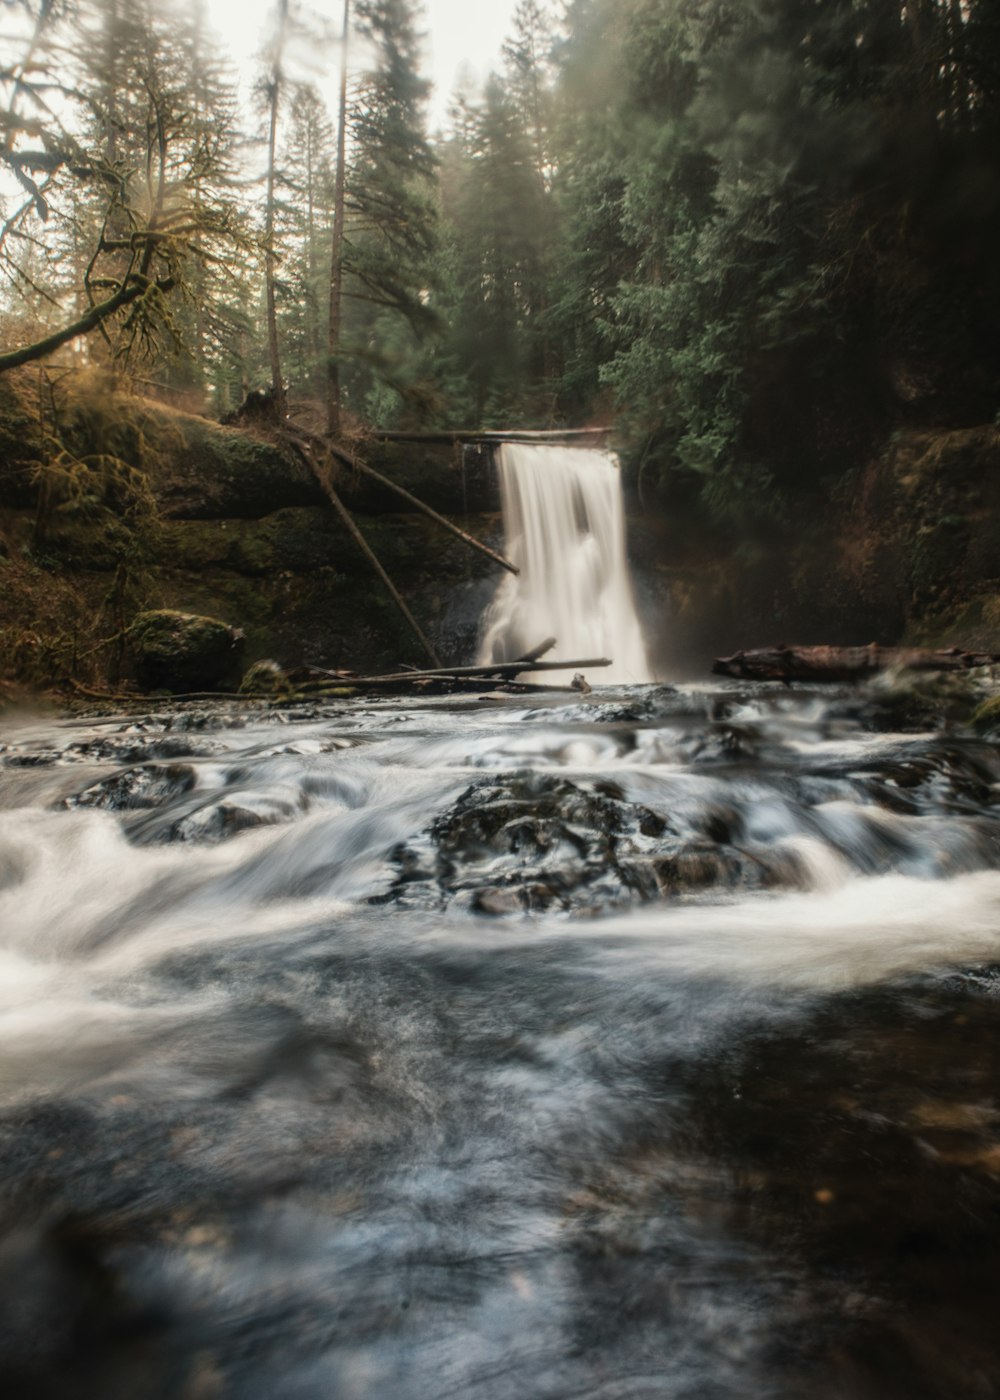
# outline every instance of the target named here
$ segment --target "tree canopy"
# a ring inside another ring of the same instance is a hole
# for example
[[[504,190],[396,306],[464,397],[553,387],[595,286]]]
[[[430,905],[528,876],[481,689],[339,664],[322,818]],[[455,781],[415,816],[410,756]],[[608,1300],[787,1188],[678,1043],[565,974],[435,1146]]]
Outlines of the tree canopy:
[[[274,46],[261,58],[263,138],[254,146],[231,76],[213,57],[201,0],[164,11],[145,0],[22,0],[0,64],[0,260],[6,316],[0,368],[68,349],[80,360],[145,356],[163,381],[203,388],[219,408],[268,378],[319,398],[334,383],[337,413],[382,426],[549,426],[615,418],[644,484],[695,491],[720,514],[781,510],[791,495],[835,481],[899,423],[982,423],[997,415],[1000,356],[995,331],[1000,305],[1000,21],[990,0],[580,0],[565,6],[522,0],[492,77],[456,96],[446,132],[428,135],[419,7],[410,0],[357,0],[346,8],[348,49],[294,0],[274,0],[275,33],[306,34],[315,62],[307,69]],[[337,77],[346,53],[345,121],[338,134]],[[344,189],[341,241],[335,241],[338,165]]]

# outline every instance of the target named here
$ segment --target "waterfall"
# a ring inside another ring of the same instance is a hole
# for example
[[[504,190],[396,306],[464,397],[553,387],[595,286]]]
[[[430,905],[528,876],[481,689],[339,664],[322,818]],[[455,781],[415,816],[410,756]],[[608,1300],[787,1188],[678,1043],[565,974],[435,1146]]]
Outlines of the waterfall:
[[[624,515],[619,465],[614,454],[590,449],[504,443],[499,450],[499,464],[507,556],[521,569],[518,576],[506,575],[484,617],[480,658],[483,663],[517,658],[550,636],[558,642],[547,660],[611,657],[615,665],[588,678],[601,683],[634,683],[652,680],[626,563]],[[554,679],[571,679],[572,671],[554,673]]]

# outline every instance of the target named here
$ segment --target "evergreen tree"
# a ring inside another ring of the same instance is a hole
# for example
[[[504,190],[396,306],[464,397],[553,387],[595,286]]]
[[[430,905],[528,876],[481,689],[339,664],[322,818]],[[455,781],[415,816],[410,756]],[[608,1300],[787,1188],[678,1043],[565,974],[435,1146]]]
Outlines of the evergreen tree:
[[[409,345],[403,326],[411,337],[421,338],[437,325],[430,303],[438,233],[434,181],[437,164],[425,131],[425,107],[430,85],[419,73],[419,41],[410,0],[359,0],[356,10],[357,27],[375,55],[371,68],[359,80],[348,111],[350,150],[346,179],[347,226],[344,250],[345,293],[351,305],[340,334],[339,357],[350,356],[349,394],[359,408],[375,379],[389,380],[397,392],[406,388],[400,355],[391,355],[385,328],[394,327],[396,338]]]
[[[224,107],[213,111],[211,123],[196,116],[185,49],[191,14],[163,16],[145,0],[123,5],[83,0],[70,8],[41,4],[19,61],[5,67],[1,78],[6,106],[4,160],[28,195],[17,204],[4,196],[4,254],[13,288],[43,313],[49,333],[22,341],[0,358],[0,369],[38,358],[95,330],[101,331],[114,354],[156,353],[179,337],[171,303],[189,286],[192,272],[239,242],[240,228],[227,180],[229,121]],[[44,269],[17,255],[16,244],[32,249],[40,241],[46,250]]]
[[[465,412],[476,423],[502,423],[521,418],[545,423],[552,419],[558,374],[551,319],[558,213],[553,198],[553,22],[535,0],[525,0],[517,9],[512,37],[505,46],[506,72],[489,80],[480,101],[457,105],[447,150],[442,192],[450,255],[441,312],[449,327],[438,358],[448,372],[452,396],[458,389]]]
[[[329,114],[317,88],[311,83],[299,83],[290,98],[286,136],[281,161],[285,193],[283,270],[282,283],[287,292],[279,328],[290,365],[292,383],[317,395],[323,391],[322,357],[334,184],[334,136]]]

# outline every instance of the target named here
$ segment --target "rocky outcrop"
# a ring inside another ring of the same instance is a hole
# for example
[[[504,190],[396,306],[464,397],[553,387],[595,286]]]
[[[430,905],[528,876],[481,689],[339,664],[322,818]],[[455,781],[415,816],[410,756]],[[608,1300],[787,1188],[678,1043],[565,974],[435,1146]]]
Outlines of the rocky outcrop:
[[[797,504],[792,518],[770,526],[725,531],[689,506],[651,510],[635,502],[629,516],[633,558],[638,564],[638,591],[666,595],[657,630],[663,638],[668,673],[704,674],[708,656],[763,646],[825,644],[850,647],[868,644],[949,647],[993,653],[1000,651],[1000,557],[995,544],[1000,512],[1000,426],[991,424],[951,431],[901,431],[878,456],[852,478]]]
[[[246,634],[246,659],[379,670],[415,660],[413,639],[354,541],[348,536],[299,456],[268,437],[221,425],[87,381],[64,403],[59,428],[79,462],[72,480],[51,468],[32,408],[35,385],[15,376],[0,377],[0,670],[38,687],[70,675],[87,683],[127,676],[120,635],[138,612],[165,609],[223,619]],[[388,488],[340,467],[337,490],[442,656],[450,662],[472,660],[478,621],[496,586],[496,569],[401,501]],[[373,465],[480,537],[498,545],[501,531],[496,485],[485,458],[464,463],[451,445],[372,444],[365,450]]]

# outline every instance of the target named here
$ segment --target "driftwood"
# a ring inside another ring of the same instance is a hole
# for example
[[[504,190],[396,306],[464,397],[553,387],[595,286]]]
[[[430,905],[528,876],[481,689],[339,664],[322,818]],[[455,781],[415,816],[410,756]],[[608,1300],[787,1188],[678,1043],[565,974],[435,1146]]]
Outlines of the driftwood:
[[[537,662],[553,648],[557,645],[557,638],[551,637],[546,639],[536,647],[524,653],[518,660],[524,663],[530,663]]]
[[[895,669],[911,671],[954,672],[991,664],[1000,658],[991,654],[963,651],[958,648],[938,650],[871,645],[862,647],[810,646],[806,647],[777,647],[738,652],[731,656],[716,659],[712,667],[713,674],[745,679],[791,681],[795,680],[834,683],[864,679],[880,672]]]
[[[415,442],[433,444],[452,444],[470,442],[489,443],[515,442],[556,444],[590,438],[607,437],[611,428],[581,428],[550,430],[527,430],[513,431],[469,429],[418,431],[392,430],[373,431],[369,436],[379,441]]]
[[[320,668],[313,668],[315,674],[351,686],[371,686],[408,684],[427,680],[444,681],[456,681],[490,679],[510,680],[520,674],[557,670],[608,667],[614,663],[610,658],[591,658],[562,661],[518,660],[507,662],[417,670],[410,670],[380,675],[362,676],[345,676],[341,673],[324,671]]]

